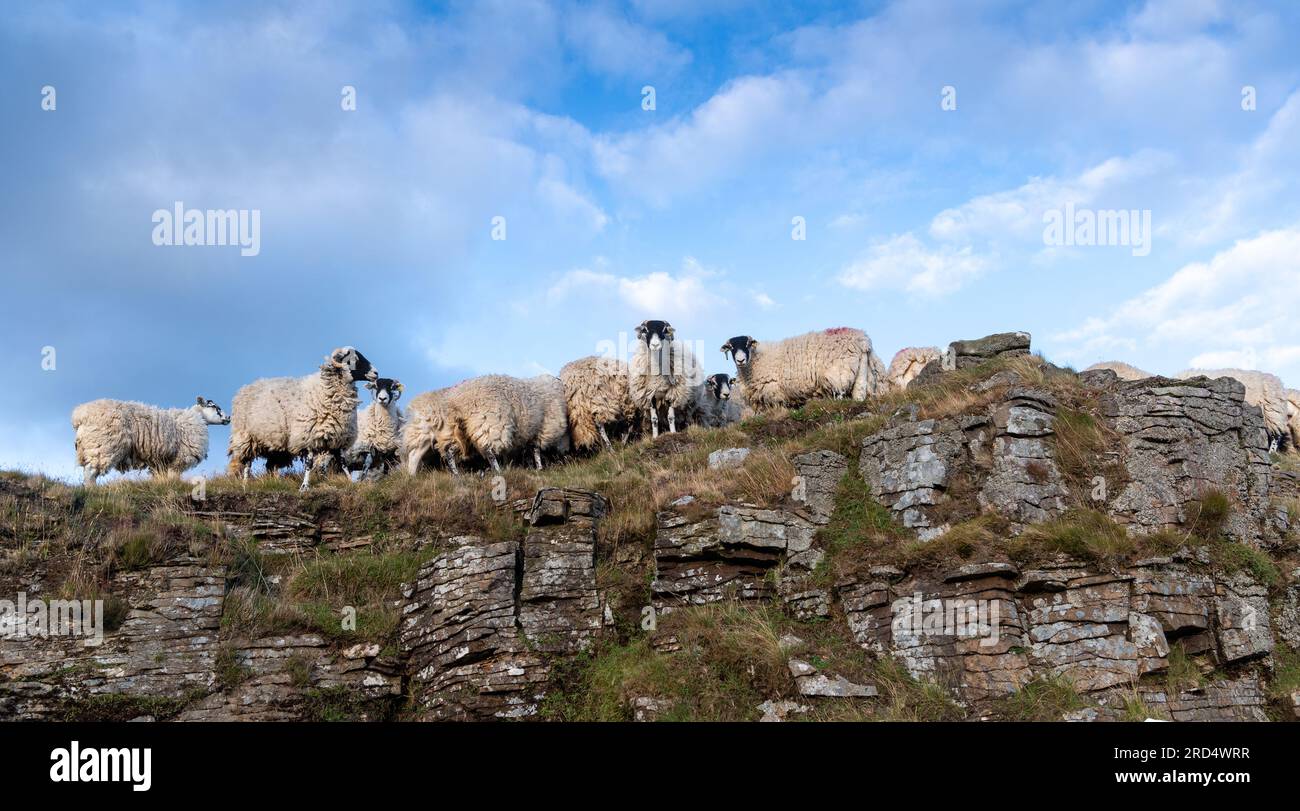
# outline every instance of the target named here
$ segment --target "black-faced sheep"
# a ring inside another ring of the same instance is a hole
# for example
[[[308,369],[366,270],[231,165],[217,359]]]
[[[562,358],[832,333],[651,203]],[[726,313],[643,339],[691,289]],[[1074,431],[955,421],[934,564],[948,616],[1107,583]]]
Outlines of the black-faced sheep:
[[[360,471],[363,477],[374,471],[382,475],[398,465],[401,445],[402,414],[396,403],[403,391],[403,386],[399,381],[389,378],[381,378],[372,382],[368,381],[365,386],[372,394],[372,403],[359,412],[357,419],[357,437],[343,458],[348,471]]]
[[[559,377],[564,387],[571,441],[574,450],[587,450],[602,442],[606,450],[612,449],[607,429],[618,426],[624,429],[624,442],[632,429],[638,411],[630,396],[628,365],[614,358],[590,356],[567,363],[560,371]]]
[[[707,428],[721,428],[738,422],[752,414],[752,409],[748,408],[734,378],[725,373],[718,373],[706,377],[704,382],[698,387],[692,403],[691,422]]]
[[[303,458],[306,464],[301,490],[307,489],[313,469],[339,460],[356,438],[358,400],[355,381],[376,380],[379,376],[366,358],[353,347],[341,347],[327,356],[318,373],[299,378],[287,377],[262,379],[242,387],[232,402],[233,420],[228,452],[231,474],[248,476],[253,462],[260,457]]]
[[[701,366],[685,344],[676,340],[674,328],[667,322],[659,320],[646,320],[635,329],[638,344],[629,365],[629,393],[635,406],[650,417],[653,438],[659,435],[659,409],[666,409],[669,432],[676,432],[676,413],[688,409],[698,386],[704,381]]]
[[[722,352],[731,356],[736,365],[740,388],[750,406],[760,411],[785,406],[796,406],[816,397],[851,397],[856,400],[865,400],[867,396],[883,393],[887,385],[883,366],[872,350],[870,338],[861,330],[841,327],[818,332],[812,332],[770,343],[761,343],[750,336],[736,336],[722,345]]]
[[[208,425],[228,424],[230,419],[213,400],[197,397],[195,405],[182,409],[165,409],[143,403],[101,399],[79,405],[72,412],[71,421],[74,429],[77,461],[84,469],[85,483],[93,485],[101,475],[113,470],[123,472],[146,469],[153,475],[176,476],[206,459],[208,447]]]

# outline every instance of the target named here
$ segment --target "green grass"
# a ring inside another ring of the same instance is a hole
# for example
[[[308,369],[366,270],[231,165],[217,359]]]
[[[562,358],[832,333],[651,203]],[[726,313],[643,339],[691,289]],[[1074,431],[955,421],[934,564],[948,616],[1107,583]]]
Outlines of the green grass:
[[[1136,546],[1123,527],[1103,513],[1093,510],[1072,510],[1054,520],[1027,528],[1010,546],[1011,557],[1023,560],[1032,559],[1035,555],[1061,553],[1080,560],[1103,564],[1113,564],[1126,558],[1135,551]]]
[[[997,715],[1004,720],[1017,721],[1060,721],[1065,713],[1091,706],[1091,702],[1082,696],[1068,679],[1060,675],[1040,677],[1023,686],[1020,690],[996,704]]]

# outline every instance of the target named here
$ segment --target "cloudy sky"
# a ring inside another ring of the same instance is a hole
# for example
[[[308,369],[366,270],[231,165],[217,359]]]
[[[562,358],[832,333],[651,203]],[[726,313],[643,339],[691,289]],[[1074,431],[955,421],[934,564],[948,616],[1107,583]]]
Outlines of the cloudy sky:
[[[1287,2],[984,2],[753,3],[670,0],[583,3],[511,1],[438,3],[8,4],[0,15],[0,341],[7,385],[0,389],[0,467],[76,474],[68,412],[77,403],[102,396],[184,406],[200,394],[228,405],[238,386],[262,376],[310,373],[332,347],[351,343],[414,393],[489,371],[531,376],[620,341],[643,318],[666,318],[703,349],[708,372],[729,369],[717,347],[734,333],[773,338],[841,324],[865,328],[886,362],[898,348],[1026,329],[1047,358],[1079,367],[1115,357],[1156,372],[1225,365],[1267,369],[1300,387],[1300,9]],[[260,211],[260,253],[243,257],[236,246],[155,246],[153,214],[180,201],[186,208]],[[1045,238],[1045,213],[1149,211],[1148,245],[1058,245]],[[217,428],[205,471],[222,467],[228,430]],[[355,110],[344,110],[344,87],[355,88]]]

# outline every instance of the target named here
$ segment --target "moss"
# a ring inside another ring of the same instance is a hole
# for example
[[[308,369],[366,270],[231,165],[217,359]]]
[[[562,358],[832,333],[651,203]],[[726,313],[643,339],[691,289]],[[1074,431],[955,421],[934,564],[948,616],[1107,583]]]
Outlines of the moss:
[[[143,716],[151,716],[160,720],[171,720],[187,706],[201,696],[201,692],[196,692],[181,697],[147,696],[112,693],[93,695],[67,705],[61,714],[61,720],[72,722],[125,722]]]
[[[249,678],[253,673],[240,660],[238,652],[232,647],[222,645],[218,650],[214,658],[214,669],[217,682],[222,690],[228,691],[237,687]]]

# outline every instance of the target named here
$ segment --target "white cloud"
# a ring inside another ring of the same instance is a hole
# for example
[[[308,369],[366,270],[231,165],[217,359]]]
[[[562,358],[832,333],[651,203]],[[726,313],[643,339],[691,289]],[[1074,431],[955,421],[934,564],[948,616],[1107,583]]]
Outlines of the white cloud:
[[[1063,358],[1083,361],[1115,348],[1166,347],[1182,355],[1176,360],[1189,366],[1255,365],[1300,383],[1300,324],[1293,315],[1300,309],[1300,223],[1289,228],[1270,231],[1239,241],[1206,261],[1185,265],[1165,281],[1124,302],[1105,317],[1087,319],[1080,327],[1051,336]]]
[[[580,6],[570,9],[565,16],[566,22],[565,38],[567,43],[595,70],[618,77],[647,78],[675,73],[692,62],[690,52],[668,40],[666,36],[654,30],[630,21],[605,8]]]
[[[911,233],[894,236],[882,243],[872,246],[863,257],[852,263],[839,274],[838,281],[846,287],[862,290],[891,289],[930,296],[942,295],[953,291],[985,271],[990,263],[986,258],[975,255],[969,246],[958,249],[947,246],[932,248],[926,246]]]
[[[549,288],[546,294],[548,301],[554,304],[573,298],[596,296],[605,298],[612,297],[640,318],[683,318],[704,312],[723,301],[705,282],[715,273],[688,256],[683,262],[682,270],[679,274],[657,271],[638,276],[623,276],[606,270],[576,269],[567,272]]]

